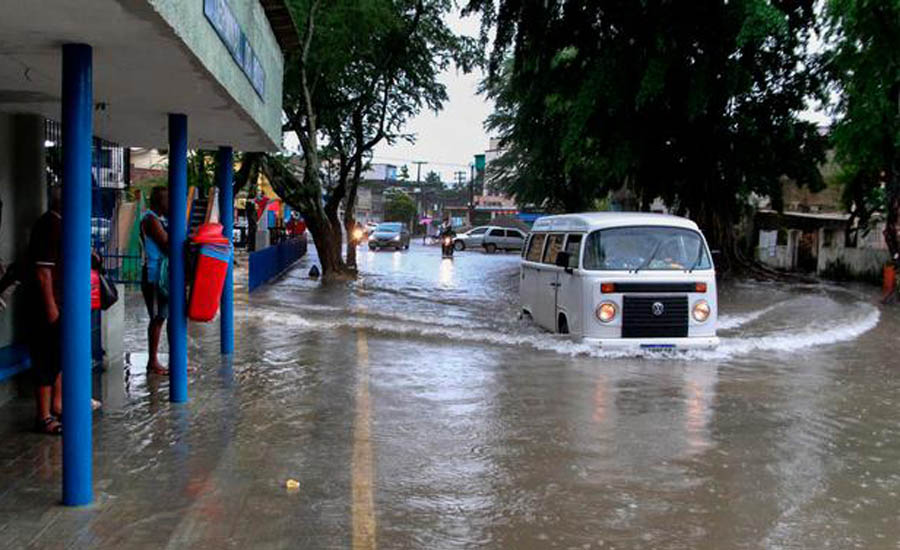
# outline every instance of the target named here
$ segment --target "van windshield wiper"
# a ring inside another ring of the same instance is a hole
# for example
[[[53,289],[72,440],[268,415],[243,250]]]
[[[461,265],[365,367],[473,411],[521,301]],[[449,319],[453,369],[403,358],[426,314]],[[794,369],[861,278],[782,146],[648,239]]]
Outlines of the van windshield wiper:
[[[632,272],[637,274],[639,270],[643,269],[648,266],[653,259],[655,259],[656,254],[658,253],[662,246],[668,240],[661,240],[656,246],[650,256],[639,266]]]
[[[692,273],[697,267],[703,258],[704,248],[702,243],[699,243],[699,248],[697,257],[694,262],[688,270],[688,273]]]

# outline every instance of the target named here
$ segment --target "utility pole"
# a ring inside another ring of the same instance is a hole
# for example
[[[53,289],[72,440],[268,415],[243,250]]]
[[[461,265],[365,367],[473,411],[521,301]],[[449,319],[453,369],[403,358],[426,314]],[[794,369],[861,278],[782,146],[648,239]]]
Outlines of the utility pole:
[[[421,181],[421,166],[429,163],[426,161],[414,161],[413,164],[417,165],[417,179],[416,181],[418,185]]]
[[[472,192],[473,190],[470,182],[468,197],[468,222],[471,227],[473,225],[474,211],[474,197]],[[462,189],[465,180],[466,172],[464,171],[455,171],[455,176],[457,184],[457,189]]]
[[[417,212],[420,216],[420,218],[425,215],[423,198],[424,194],[421,185],[421,169],[422,165],[427,164],[427,161],[412,161],[417,167],[417,177],[416,182],[418,191],[416,204]],[[427,225],[425,228],[423,239],[423,243],[424,245],[427,235]]]

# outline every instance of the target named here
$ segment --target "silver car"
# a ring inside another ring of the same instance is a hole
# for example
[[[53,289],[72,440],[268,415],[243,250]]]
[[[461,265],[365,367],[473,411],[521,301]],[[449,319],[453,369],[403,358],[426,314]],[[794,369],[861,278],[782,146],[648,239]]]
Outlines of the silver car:
[[[481,245],[487,253],[493,253],[498,250],[517,251],[521,251],[525,242],[526,234],[518,229],[489,226],[482,239]]]
[[[479,226],[481,227],[476,227],[464,233],[457,235],[454,241],[454,250],[461,251],[467,248],[480,247],[482,243],[482,239],[489,228],[488,226]]]
[[[404,249],[408,249],[410,245],[410,235],[404,224],[399,222],[382,222],[377,225],[369,236],[368,245],[369,249],[373,250],[385,248],[392,248],[396,250]]]

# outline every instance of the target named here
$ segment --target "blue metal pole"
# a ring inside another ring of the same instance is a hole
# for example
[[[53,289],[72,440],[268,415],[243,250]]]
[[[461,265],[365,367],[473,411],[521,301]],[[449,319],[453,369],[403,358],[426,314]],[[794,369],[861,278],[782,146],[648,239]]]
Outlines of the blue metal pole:
[[[216,181],[220,193],[219,198],[220,219],[224,234],[233,246],[233,216],[234,212],[233,199],[233,155],[231,147],[220,147],[218,151]],[[229,264],[220,305],[220,348],[222,354],[229,355],[234,352],[233,299],[233,256]]]
[[[178,403],[187,401],[187,330],[185,286],[185,242],[187,234],[187,116],[182,114],[169,114],[168,122],[169,134],[169,164],[168,169],[169,183],[169,314],[168,326],[170,385],[170,401]]]
[[[83,44],[65,44],[63,48],[62,79],[62,138],[63,148],[61,265],[62,293],[61,326],[61,355],[63,403],[66,423],[63,438],[63,504],[71,506],[88,504],[93,500],[92,487],[91,337],[90,268],[91,165],[93,100],[92,95],[92,48]]]

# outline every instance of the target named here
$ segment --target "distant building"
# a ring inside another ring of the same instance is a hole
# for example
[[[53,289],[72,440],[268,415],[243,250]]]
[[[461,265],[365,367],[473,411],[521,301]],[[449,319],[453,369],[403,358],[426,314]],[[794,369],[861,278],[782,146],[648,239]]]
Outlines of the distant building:
[[[362,181],[383,181],[381,182],[397,181],[398,167],[394,165],[381,163],[374,163],[369,165],[367,169],[363,173],[361,177]]]
[[[514,197],[497,190],[492,183],[497,176],[496,161],[502,156],[503,152],[498,138],[490,138],[489,147],[484,154],[484,172],[481,180],[484,184],[479,187],[480,194],[474,196],[474,203],[472,225],[484,225],[499,217],[518,216],[519,208]],[[476,168],[479,160],[476,155]],[[532,222],[535,216],[529,216]]]
[[[761,262],[776,268],[791,271],[799,271],[840,278],[857,278],[878,280],[883,264],[890,259],[883,233],[884,222],[876,220],[868,231],[861,230],[843,206],[841,185],[833,184],[816,193],[786,180],[782,183],[784,207],[781,213],[771,209],[767,199],[762,199],[754,220],[756,240],[756,258]],[[826,174],[834,168],[829,165],[822,169]]]

